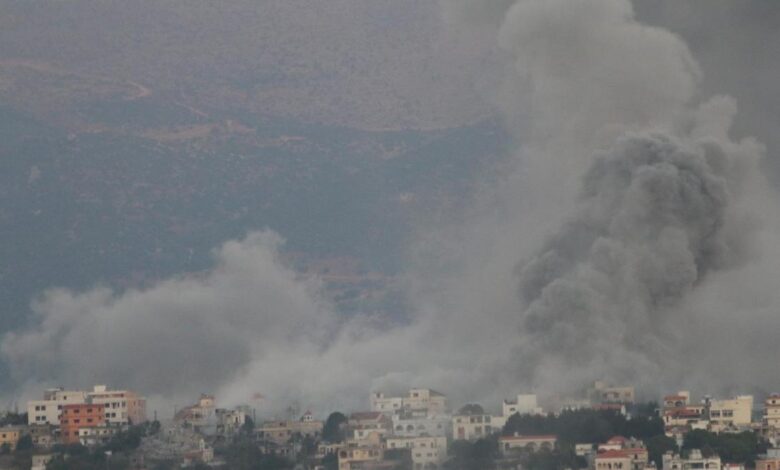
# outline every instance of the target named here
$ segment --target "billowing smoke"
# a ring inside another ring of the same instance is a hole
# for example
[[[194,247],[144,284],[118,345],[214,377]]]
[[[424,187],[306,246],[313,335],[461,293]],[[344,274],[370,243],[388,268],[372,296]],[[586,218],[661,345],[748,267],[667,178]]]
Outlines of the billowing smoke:
[[[319,299],[317,283],[303,281],[279,262],[277,251],[282,239],[271,232],[258,232],[241,240],[227,242],[215,252],[215,267],[206,273],[167,280],[145,291],[132,290],[118,294],[107,288],[99,288],[80,294],[56,289],[45,293],[32,304],[38,325],[30,331],[9,334],[3,339],[1,351],[18,381],[33,380],[38,387],[46,382],[74,387],[107,382],[173,398],[211,391],[216,386],[236,380],[252,361],[280,351],[302,347],[317,349],[330,338],[337,323],[326,303]]]
[[[745,262],[752,231],[745,221],[746,215],[731,209],[736,196],[731,188],[742,186],[744,173],[734,169],[742,164],[715,142],[687,142],[662,134],[623,136],[609,152],[597,159],[584,177],[582,195],[573,217],[551,236],[540,253],[518,267],[520,296],[526,306],[522,316],[522,330],[526,337],[520,348],[527,374],[560,383],[562,377],[544,377],[549,363],[564,365],[576,373],[564,374],[570,386],[584,383],[593,375],[647,386],[664,376],[663,366],[674,362],[679,340],[676,331],[685,320],[678,308],[683,300],[714,271],[730,269]],[[551,369],[560,374],[559,367]]]
[[[414,308],[407,324],[388,324],[368,316],[341,320],[321,294],[315,280],[301,280],[278,260],[280,238],[267,231],[224,244],[216,253],[214,269],[198,275],[171,279],[146,290],[118,293],[102,288],[79,294],[65,291],[49,291],[34,303],[38,322],[29,330],[6,335],[0,350],[19,384],[110,382],[174,400],[213,390],[224,403],[241,403],[260,392],[273,409],[282,409],[292,401],[321,410],[365,407],[369,389],[431,386],[448,392],[455,401],[480,400],[487,404],[524,390],[567,393],[596,378],[635,383],[653,394],[663,388],[699,385],[714,393],[748,385],[770,389],[780,384],[771,361],[780,348],[771,333],[779,327],[780,290],[774,284],[780,251],[774,195],[759,172],[763,146],[728,134],[736,103],[725,96],[702,102],[696,91],[701,73],[683,41],[667,31],[638,24],[628,0],[499,0],[474,10],[470,0],[441,0],[447,19],[463,31],[473,27],[498,69],[491,101],[498,104],[522,145],[504,177],[487,183],[474,204],[456,223],[423,232],[407,272]]]

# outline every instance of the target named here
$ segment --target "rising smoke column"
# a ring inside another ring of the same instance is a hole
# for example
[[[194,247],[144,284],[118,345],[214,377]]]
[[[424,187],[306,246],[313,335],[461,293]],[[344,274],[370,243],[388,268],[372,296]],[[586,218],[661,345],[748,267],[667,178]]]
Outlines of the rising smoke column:
[[[729,180],[728,172],[734,165],[727,153],[718,144],[688,144],[664,134],[643,134],[622,137],[609,152],[597,158],[583,178],[582,194],[573,217],[551,236],[538,254],[518,267],[519,293],[526,307],[521,316],[525,344],[520,347],[526,374],[543,380],[568,381],[571,387],[590,378],[604,376],[616,380],[642,381],[644,376],[651,380],[661,375],[661,367],[672,362],[678,337],[674,328],[680,324],[676,307],[710,272],[729,268],[743,260],[747,233],[729,230],[729,206],[734,198],[729,188],[742,182]],[[544,370],[552,365],[551,370],[566,377],[545,376]]]
[[[780,245],[775,207],[777,199],[760,173],[761,146],[751,140],[733,140],[728,131],[736,106],[732,99],[718,98],[696,107],[698,70],[684,43],[667,31],[638,24],[627,0],[499,0],[480,6],[479,28],[494,28],[493,38],[511,63],[496,97],[523,144],[515,165],[461,223],[429,236],[439,260],[421,256],[416,261],[432,268],[410,273],[415,309],[408,324],[387,325],[362,315],[345,320],[335,315],[316,283],[302,280],[278,258],[282,239],[270,231],[227,242],[215,251],[215,265],[206,272],[164,280],[148,289],[119,292],[98,288],[81,293],[59,290],[46,291],[34,304],[36,317],[28,329],[8,334],[0,340],[0,356],[10,364],[13,381],[38,393],[44,384],[80,385],[105,381],[171,399],[215,391],[223,404],[240,404],[259,391],[278,412],[294,401],[321,411],[365,408],[369,389],[399,391],[412,386],[430,386],[447,392],[455,403],[474,401],[490,404],[523,391],[569,393],[596,377],[651,387],[697,386],[690,378],[718,393],[732,383],[755,384],[771,389],[780,384],[774,359],[778,352],[780,290],[776,282]],[[471,0],[449,0],[471,15],[477,13]]]
[[[519,208],[509,222],[499,220],[494,238],[475,236],[472,242],[507,247],[494,258],[476,260],[473,264],[496,265],[514,254],[518,307],[515,314],[517,336],[504,368],[518,384],[544,392],[570,393],[595,378],[634,383],[649,392],[691,383],[691,379],[720,391],[731,386],[731,379],[714,373],[692,379],[695,370],[718,348],[703,331],[740,331],[733,343],[761,338],[755,330],[776,327],[778,320],[747,305],[723,307],[712,300],[713,291],[735,293],[733,272],[739,271],[747,278],[762,276],[745,268],[757,265],[756,253],[768,258],[777,226],[766,179],[759,173],[763,147],[750,139],[736,140],[728,133],[737,105],[728,97],[718,97],[697,106],[701,72],[684,42],[669,31],[637,23],[629,0],[520,0],[491,2],[480,15],[468,0],[442,0],[446,11],[469,27],[495,31],[499,55],[507,56],[512,65],[496,95],[522,146],[518,156],[518,171],[496,190],[499,199]],[[777,299],[769,290],[760,294],[762,312]],[[529,249],[523,238],[543,232],[538,248]],[[744,372],[755,383],[769,383],[761,374]],[[734,318],[742,318],[742,331],[731,328]],[[756,224],[757,210],[765,220]],[[737,354],[743,364],[749,361],[745,355]],[[778,346],[768,343],[767,350],[776,351]]]

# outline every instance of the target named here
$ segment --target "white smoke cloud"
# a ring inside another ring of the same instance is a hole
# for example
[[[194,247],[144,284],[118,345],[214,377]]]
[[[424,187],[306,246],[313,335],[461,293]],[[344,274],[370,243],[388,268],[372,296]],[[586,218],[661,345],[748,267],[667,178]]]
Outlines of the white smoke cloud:
[[[132,387],[147,393],[172,397],[212,390],[216,386],[236,379],[252,361],[299,342],[315,349],[326,342],[336,321],[328,306],[318,296],[316,283],[301,281],[277,260],[277,251],[282,239],[270,232],[258,232],[238,241],[227,242],[215,252],[215,267],[206,273],[167,280],[147,290],[131,290],[119,294],[107,288],[99,288],[83,293],[55,289],[45,293],[32,304],[38,324],[29,331],[10,333],[3,339],[1,350],[18,381],[32,380],[57,383],[75,387],[93,383],[107,383]]]
[[[196,276],[171,279],[144,291],[115,292],[103,288],[79,294],[61,290],[45,293],[35,304],[38,323],[29,330],[6,335],[0,349],[18,381],[109,382],[172,398],[215,390],[224,403],[241,403],[259,391],[273,410],[294,402],[324,410],[366,407],[368,390],[431,386],[449,392],[455,401],[480,400],[489,403],[522,390],[567,391],[597,377],[636,382],[648,388],[691,384],[728,389],[737,379],[769,388],[780,384],[769,366],[741,367],[747,357],[737,346],[749,342],[752,352],[774,354],[779,350],[770,333],[780,326],[776,310],[779,300],[771,281],[779,259],[774,196],[759,171],[763,148],[751,139],[735,140],[728,134],[736,104],[729,98],[717,98],[696,106],[700,73],[685,44],[670,32],[637,23],[628,0],[505,0],[492,3],[475,21],[481,39],[492,35],[497,60],[507,59],[495,97],[523,144],[510,171],[493,186],[488,185],[462,222],[427,232],[415,249],[409,278],[415,309],[408,324],[391,326],[369,317],[341,320],[321,296],[316,281],[299,279],[277,259],[280,237],[267,232],[227,243],[216,252],[214,269]],[[472,2],[442,0],[448,20],[470,29]],[[731,380],[716,372],[720,367],[739,368]],[[693,364],[710,373],[691,373]]]

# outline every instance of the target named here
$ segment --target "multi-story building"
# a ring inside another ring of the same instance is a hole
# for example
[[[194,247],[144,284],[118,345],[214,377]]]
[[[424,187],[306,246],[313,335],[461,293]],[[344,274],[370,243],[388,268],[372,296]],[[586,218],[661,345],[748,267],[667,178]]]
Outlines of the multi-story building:
[[[536,415],[544,413],[543,412],[542,408],[538,406],[536,394],[518,394],[516,400],[504,400],[502,407],[502,415],[506,418],[508,418],[515,414],[532,414]]]
[[[764,406],[763,424],[765,428],[770,429],[780,430],[780,394],[772,394],[766,398],[764,403],[765,407]]]
[[[666,434],[670,437],[679,433],[683,434],[690,430],[697,429],[707,429],[709,424],[705,411],[705,407],[701,405],[690,405],[680,408],[665,409],[662,416],[666,430]]]
[[[401,413],[392,416],[392,435],[399,437],[408,437],[429,436],[433,437],[446,436],[450,434],[452,427],[452,418],[448,415],[427,415],[422,417]]]
[[[721,470],[721,460],[718,456],[704,457],[699,449],[691,449],[687,458],[682,457],[678,454],[673,454],[672,452],[668,452],[663,455],[662,466],[662,470]]]
[[[768,449],[766,454],[760,456],[756,459],[755,464],[755,470],[780,470],[780,449],[772,448]]]
[[[197,403],[184,407],[176,412],[174,416],[174,422],[182,426],[189,427],[200,430],[204,430],[209,427],[214,427],[214,432],[216,429],[216,404],[214,395],[202,394]]]
[[[65,444],[75,444],[80,443],[80,428],[105,426],[105,418],[104,414],[105,408],[103,404],[85,404],[73,404],[63,405],[60,420],[60,440]]]
[[[664,409],[682,408],[688,406],[690,401],[690,391],[680,391],[676,394],[670,395],[665,396],[663,400],[663,405]]]
[[[217,421],[217,433],[224,436],[228,436],[238,433],[242,427],[246,423],[247,415],[247,410],[240,407],[233,409],[216,409],[215,413]]]
[[[594,466],[595,470],[632,470],[632,459],[630,455],[622,450],[609,450],[596,455],[594,459]]]
[[[126,425],[139,424],[146,421],[146,399],[142,397],[136,392],[125,390],[108,390],[105,385],[95,385],[92,392],[87,392],[87,402],[93,404],[104,405],[105,409],[105,419],[107,423],[114,425]]]
[[[291,438],[295,435],[315,437],[321,433],[324,424],[322,421],[314,420],[308,412],[300,420],[274,421],[267,421],[255,429],[255,436],[258,441],[269,441],[281,445],[287,444]]]
[[[705,399],[705,406],[708,412],[710,430],[714,432],[719,432],[726,429],[739,429],[749,427],[752,420],[753,396],[749,395],[744,395],[729,399],[717,400]]]
[[[114,426],[89,426],[78,428],[78,441],[84,446],[90,447],[107,443],[117,432],[118,428]]]
[[[634,387],[628,386],[610,386],[602,381],[596,381],[588,391],[588,397],[592,404],[605,403],[620,403],[627,404],[634,403],[635,399],[635,392]]]
[[[553,435],[522,435],[517,434],[510,436],[502,436],[498,438],[500,452],[504,456],[510,456],[514,454],[525,452],[536,452],[542,450],[552,451],[555,447],[557,442],[557,436]]]
[[[437,468],[447,459],[447,437],[400,437],[388,438],[386,441],[386,449],[410,449],[412,462],[415,470],[421,470],[431,468]]]
[[[487,414],[460,414],[452,417],[453,438],[456,440],[475,440],[489,436],[495,429],[492,423],[493,417]]]
[[[37,400],[29,401],[27,405],[28,415],[28,425],[60,425],[59,419],[64,405],[77,404],[94,404],[105,405],[106,421],[110,423],[119,425],[138,424],[146,421],[146,400],[134,392],[123,390],[114,391],[108,389],[103,385],[96,385],[91,392],[79,391],[67,391],[61,388],[45,390],[43,400]]]
[[[354,470],[366,468],[370,468],[372,463],[377,463],[382,461],[384,456],[384,450],[379,446],[370,446],[368,447],[354,447],[342,448],[338,453],[338,460],[339,470]]]
[[[363,431],[381,431],[389,433],[392,429],[392,420],[384,413],[371,411],[369,412],[355,412],[350,415],[348,421],[348,426],[350,430],[354,431],[358,430]]]
[[[409,390],[407,397],[388,397],[382,392],[373,392],[371,395],[371,411],[386,413],[393,413],[403,411],[423,411],[429,414],[444,414],[447,410],[447,400],[445,395],[434,390],[422,388],[416,388]]]
[[[86,403],[86,392],[80,391],[67,391],[61,388],[47,389],[43,396],[43,400],[36,400],[28,401],[27,405],[28,419],[28,424],[33,425],[53,425],[58,426],[60,423],[59,419],[64,405]]]
[[[403,409],[403,397],[388,397],[382,392],[374,392],[371,394],[370,405],[371,411],[386,413],[394,413]]]
[[[34,446],[37,448],[47,449],[52,447],[55,443],[55,433],[58,432],[58,428],[53,425],[35,425],[29,426],[28,430]]]
[[[11,451],[15,450],[19,440],[22,434],[22,428],[15,426],[9,426],[5,427],[0,427],[0,447],[6,447]]]
[[[53,460],[56,454],[33,454],[32,457],[32,461],[31,470],[46,470],[47,465]]]

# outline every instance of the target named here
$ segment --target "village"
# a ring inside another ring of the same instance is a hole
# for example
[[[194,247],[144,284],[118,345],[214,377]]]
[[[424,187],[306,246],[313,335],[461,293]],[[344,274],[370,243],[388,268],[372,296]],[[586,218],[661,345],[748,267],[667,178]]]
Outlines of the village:
[[[474,402],[452,409],[445,394],[428,388],[414,388],[399,396],[374,391],[367,395],[367,408],[347,413],[289,408],[285,419],[258,417],[250,406],[220,408],[215,396],[204,394],[192,404],[177,410],[172,419],[161,422],[147,414],[146,399],[137,391],[111,389],[101,384],[88,391],[57,388],[43,391],[41,399],[27,402],[26,413],[6,412],[0,434],[0,469],[118,468],[140,470],[182,468],[358,470],[383,469],[437,470],[451,468],[637,470],[780,470],[780,395],[774,394],[757,403],[750,394],[716,400],[708,395],[694,401],[689,391],[674,392],[653,403],[638,403],[633,386],[613,387],[597,380],[579,397],[558,402],[555,409],[541,406],[536,394],[519,394],[500,403],[500,412],[490,413]]]

